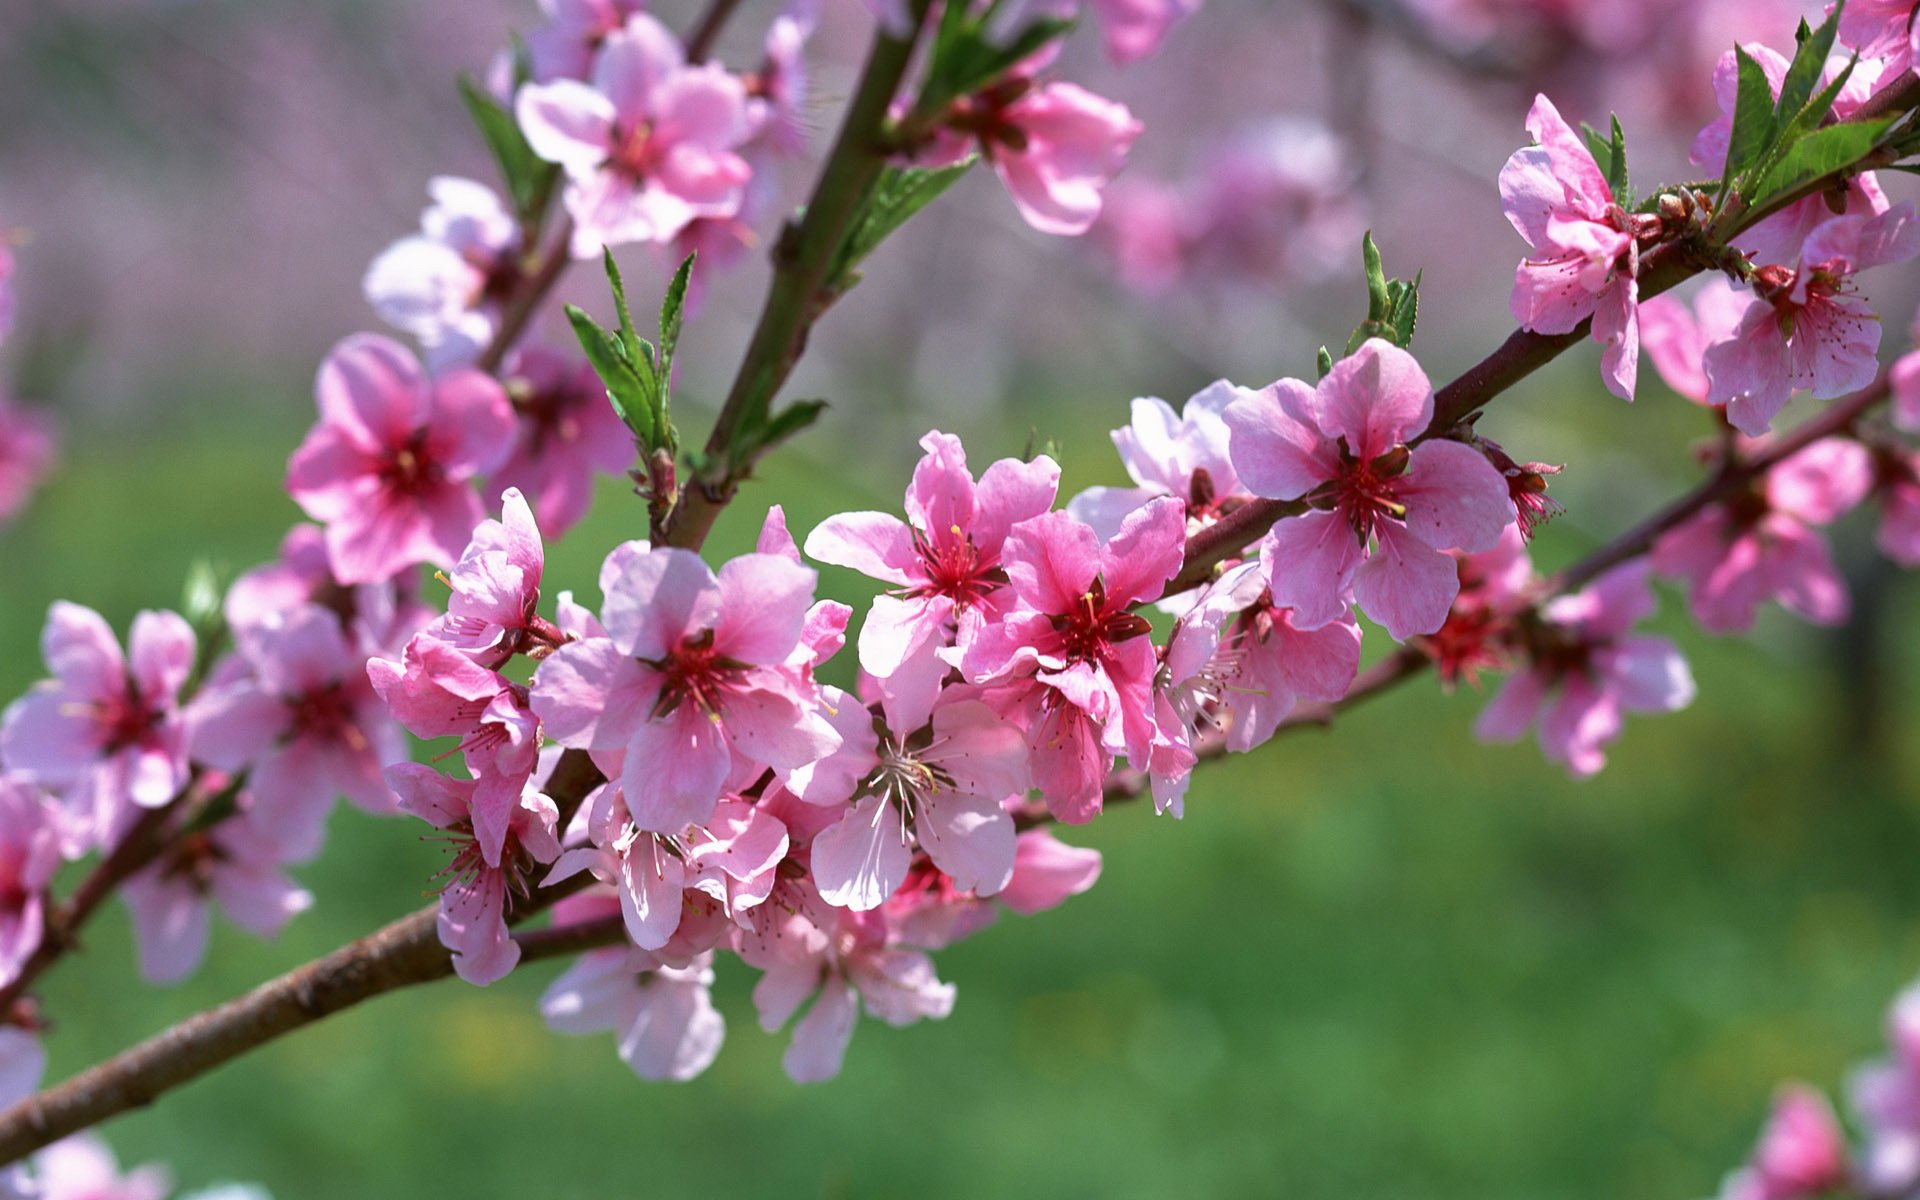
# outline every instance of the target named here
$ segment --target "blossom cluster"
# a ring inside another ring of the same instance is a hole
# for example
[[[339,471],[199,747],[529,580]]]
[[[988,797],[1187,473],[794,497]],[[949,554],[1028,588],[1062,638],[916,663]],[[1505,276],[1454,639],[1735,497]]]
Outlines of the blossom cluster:
[[[1732,427],[1751,437],[1764,434],[1796,390],[1829,400],[1863,388],[1875,378],[1881,326],[1853,279],[1869,268],[1908,261],[1920,253],[1920,222],[1910,204],[1891,205],[1871,170],[1853,175],[1843,193],[1811,195],[1784,205],[1736,236],[1720,264],[1736,295],[1715,286],[1693,311],[1665,295],[1640,303],[1641,267],[1651,251],[1694,235],[1710,217],[1704,193],[1672,192],[1634,208],[1599,164],[1590,145],[1545,95],[1536,98],[1526,123],[1535,144],[1515,152],[1499,173],[1504,212],[1532,251],[1517,267],[1510,308],[1524,328],[1543,334],[1568,334],[1589,322],[1592,338],[1603,345],[1603,378],[1615,395],[1634,398],[1642,338],[1665,374],[1662,352],[1668,347],[1700,348],[1698,364],[1680,351],[1678,371],[1701,402],[1721,410]],[[1912,57],[1909,6],[1861,4],[1849,6],[1821,86],[1834,85],[1830,116],[1843,121],[1902,78]],[[1723,55],[1712,77],[1722,115],[1695,137],[1691,160],[1711,174],[1727,170],[1739,92],[1740,55],[1757,64],[1776,98],[1780,97],[1792,60],[1766,45],[1752,43]]]

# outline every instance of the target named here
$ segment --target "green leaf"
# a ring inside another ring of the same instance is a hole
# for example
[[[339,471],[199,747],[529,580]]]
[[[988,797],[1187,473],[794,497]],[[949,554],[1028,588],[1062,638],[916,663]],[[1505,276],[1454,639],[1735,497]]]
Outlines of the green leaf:
[[[1411,282],[1396,280],[1391,286],[1390,309],[1396,344],[1404,349],[1409,347],[1417,326],[1419,303],[1419,289],[1424,273],[1422,269]]]
[[[1611,123],[1610,160],[1606,170],[1606,177],[1616,202],[1624,206],[1630,205],[1630,183],[1624,134],[1616,113],[1610,115]]]
[[[457,82],[461,96],[498,166],[514,209],[523,222],[533,220],[557,178],[558,167],[534,154],[512,113],[468,76],[462,75]]]
[[[640,370],[628,356],[619,338],[601,327],[583,310],[569,303],[565,311],[585,354],[606,387],[611,406],[641,444],[650,449],[658,444],[658,425],[654,418],[655,406],[651,398],[651,380],[642,378]]]
[[[1809,132],[1786,147],[1756,186],[1751,189],[1755,208],[1764,206],[1780,195],[1825,175],[1840,171],[1857,163],[1874,149],[1880,137],[1898,117],[1890,117],[1874,121],[1829,125]]]
[[[1385,319],[1388,313],[1388,301],[1387,286],[1381,256],[1369,230],[1363,234],[1363,265],[1368,295],[1368,322],[1377,322]]]
[[[670,378],[672,360],[683,324],[685,300],[696,255],[691,252],[681,263],[668,288],[663,302],[660,319],[659,372],[663,379]]]
[[[1803,19],[1796,34],[1797,49],[1785,75],[1775,113],[1777,123],[1784,124],[1803,108],[1813,93],[1814,86],[1825,66],[1835,40],[1838,22],[1843,6],[1835,3],[1832,10],[1818,28],[1811,31]]]
[[[922,105],[943,109],[954,100],[992,87],[1013,68],[1071,30],[1076,23],[1072,19],[1047,17],[1028,22],[1008,42],[995,42],[986,26],[986,16],[966,17],[966,5],[949,5],[937,36]]]
[[[772,415],[735,449],[735,463],[747,462],[812,425],[829,405],[824,399],[796,400]]]
[[[1318,378],[1323,380],[1331,371],[1335,362],[1331,352],[1323,345],[1318,351],[1316,362]]]
[[[963,162],[942,168],[887,168],[866,195],[828,272],[829,290],[841,293],[856,284],[858,265],[890,235],[952,186],[976,161],[971,156]]]
[[[1763,67],[1742,48],[1736,46],[1737,82],[1737,99],[1729,140],[1729,147],[1721,187],[1723,197],[1732,186],[1733,181],[1758,162],[1769,148],[1777,128],[1774,112],[1774,97]]]

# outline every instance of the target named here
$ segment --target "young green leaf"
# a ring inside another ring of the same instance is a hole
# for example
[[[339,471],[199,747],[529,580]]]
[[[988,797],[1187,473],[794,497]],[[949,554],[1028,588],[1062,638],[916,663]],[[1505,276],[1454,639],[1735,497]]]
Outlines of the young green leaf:
[[[1836,124],[1813,130],[1787,146],[1752,190],[1754,207],[1764,206],[1779,196],[1818,178],[1842,170],[1859,162],[1874,149],[1880,137],[1897,117],[1873,121]]]
[[[866,195],[848,230],[828,275],[830,291],[843,292],[856,284],[858,265],[903,224],[945,192],[973,165],[974,157],[960,163],[940,168],[887,168]]]
[[[1334,365],[1334,359],[1328,348],[1323,345],[1319,349],[1316,359],[1316,366],[1319,379],[1324,379],[1331,371]]]
[[[1363,265],[1368,295],[1368,322],[1379,322],[1388,316],[1388,302],[1387,285],[1381,256],[1369,230],[1363,234]]]
[[[651,362],[642,367],[629,357],[618,336],[602,328],[586,313],[575,305],[566,305],[565,311],[583,351],[606,387],[609,401],[617,414],[642,445],[650,449],[659,444],[659,426],[655,418]]]
[[[1605,175],[1616,202],[1624,206],[1630,206],[1630,183],[1624,134],[1616,113],[1611,115],[1611,138],[1609,144],[1609,161],[1605,169]]]
[[[558,167],[535,155],[511,112],[469,77],[462,75],[457,82],[461,96],[498,166],[508,194],[517,215],[524,221],[530,221],[549,193],[557,177]]]
[[[683,324],[685,301],[696,254],[690,253],[682,262],[668,288],[663,302],[660,319],[659,372],[663,379],[670,378],[672,360]]]
[[[1836,3],[1818,28],[1810,31],[1805,21],[1801,21],[1796,37],[1797,49],[1785,75],[1775,112],[1777,124],[1783,125],[1799,113],[1813,94],[1814,86],[1825,66],[1834,44],[1842,6]]]
[[[1403,349],[1409,348],[1417,326],[1419,303],[1419,289],[1424,273],[1422,269],[1411,282],[1397,280],[1393,282],[1390,309],[1395,343]]]
[[[1728,154],[1721,185],[1722,198],[1731,190],[1733,181],[1759,162],[1772,143],[1777,127],[1774,112],[1774,97],[1763,67],[1743,48],[1736,46],[1737,92],[1736,106],[1729,138]]]

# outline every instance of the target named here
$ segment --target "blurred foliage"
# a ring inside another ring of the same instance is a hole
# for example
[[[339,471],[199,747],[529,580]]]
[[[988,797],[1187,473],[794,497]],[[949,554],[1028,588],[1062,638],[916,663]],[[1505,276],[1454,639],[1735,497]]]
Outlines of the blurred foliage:
[[[328,1197],[711,1195],[1586,1197],[1707,1195],[1755,1138],[1772,1087],[1787,1076],[1834,1088],[1852,1063],[1879,1050],[1881,1010],[1920,965],[1920,874],[1912,866],[1920,756],[1911,739],[1867,737],[1848,697],[1873,691],[1823,640],[1776,620],[1751,642],[1684,638],[1703,688],[1693,711],[1631,722],[1605,775],[1574,786],[1528,746],[1478,747],[1467,732],[1480,696],[1443,697],[1424,679],[1343,718],[1336,735],[1307,731],[1203,774],[1180,823],[1133,806],[1066,835],[1106,853],[1102,884],[1053,913],[1000,924],[937,958],[960,997],[950,1020],[900,1031],[863,1021],[838,1081],[801,1090],[779,1072],[784,1039],[757,1030],[741,964],[725,962],[717,998],[731,1029],[717,1066],[690,1086],[645,1085],[626,1072],[609,1037],[562,1038],[544,1030],[533,1004],[557,967],[543,964],[484,991],[449,982],[377,1001],[277,1043],[103,1130],[124,1162],[167,1159],[183,1184],[257,1178],[281,1200]],[[174,604],[195,556],[242,568],[270,555],[293,512],[278,483],[299,427],[266,417],[187,420],[169,436],[75,441],[66,468],[0,542],[0,675],[9,695],[35,678],[40,615],[56,595],[96,605],[121,629],[136,607]],[[56,1078],[417,906],[440,854],[415,826],[339,811],[324,858],[299,873],[319,902],[274,945],[218,928],[208,966],[185,986],[161,992],[134,983],[125,914],[111,908],[45,989]],[[1565,490],[1576,512],[1541,535],[1541,557],[1557,562],[1636,516],[1679,477],[1696,414],[1661,394],[1630,410],[1559,373],[1533,385],[1489,426],[1519,455],[1579,458]],[[750,546],[760,506],[780,498],[798,536],[835,509],[897,506],[914,447],[860,436],[832,413],[792,454],[776,457],[723,521],[715,546],[727,554]],[[593,517],[553,553],[548,590],[575,586],[590,602],[599,555],[645,528],[644,506],[609,479]],[[1041,433],[1059,436],[1073,488],[1115,475],[1101,432],[1122,409],[1039,407]],[[1916,665],[1910,637],[1894,655],[1865,657],[1898,682]],[[1881,728],[1907,728],[1914,706],[1896,685]],[[973,440],[977,468],[1026,437]],[[1610,446],[1666,446],[1664,461],[1616,459]],[[1920,616],[1904,590],[1889,621],[1902,630]],[[855,576],[828,571],[824,591],[857,595]],[[1553,437],[1526,418],[1551,400]],[[1671,592],[1663,625],[1681,630]]]

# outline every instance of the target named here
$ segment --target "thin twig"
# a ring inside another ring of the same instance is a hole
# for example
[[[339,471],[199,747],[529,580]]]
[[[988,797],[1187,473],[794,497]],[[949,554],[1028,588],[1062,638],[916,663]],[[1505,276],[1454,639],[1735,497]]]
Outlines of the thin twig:
[[[704,62],[710,55],[716,41],[738,5],[738,0],[712,0],[709,8],[688,38],[685,47],[685,57],[689,63],[698,64]]]

